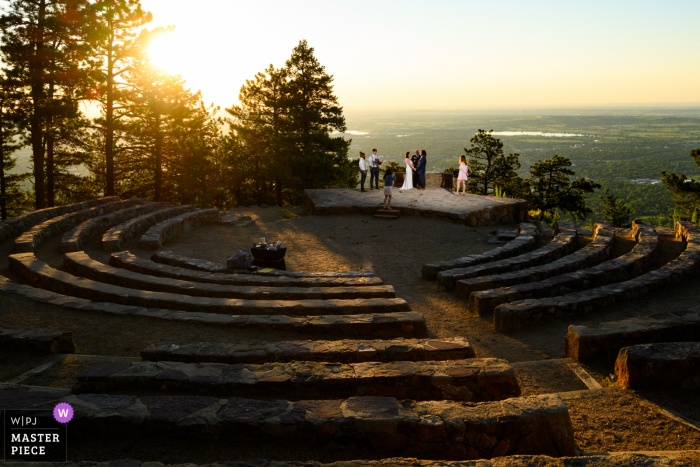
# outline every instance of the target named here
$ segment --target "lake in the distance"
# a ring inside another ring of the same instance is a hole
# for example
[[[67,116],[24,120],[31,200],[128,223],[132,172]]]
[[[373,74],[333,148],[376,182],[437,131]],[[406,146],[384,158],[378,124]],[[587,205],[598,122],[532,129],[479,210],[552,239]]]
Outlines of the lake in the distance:
[[[569,137],[586,136],[582,134],[557,133],[530,132],[512,131],[501,131],[499,132],[494,132],[491,134],[501,136],[518,136],[522,135],[533,136],[558,137]]]

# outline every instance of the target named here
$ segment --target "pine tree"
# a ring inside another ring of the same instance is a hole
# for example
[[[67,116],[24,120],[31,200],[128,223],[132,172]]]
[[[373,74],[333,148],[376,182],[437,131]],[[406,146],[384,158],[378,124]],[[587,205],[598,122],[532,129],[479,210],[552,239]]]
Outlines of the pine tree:
[[[685,173],[679,175],[662,171],[662,182],[671,194],[674,203],[678,208],[680,219],[687,220],[697,219],[700,208],[700,181],[687,177]],[[690,155],[697,166],[700,167],[700,148],[691,150]]]
[[[488,195],[490,190],[497,186],[501,189],[506,189],[506,185],[515,185],[514,180],[520,179],[515,171],[520,168],[519,154],[504,155],[502,142],[492,136],[493,130],[487,131],[479,129],[477,134],[469,140],[471,145],[469,149],[465,148],[464,150],[469,160],[469,178],[467,184],[468,192],[484,195]]]
[[[612,194],[609,189],[606,189],[606,195],[600,197],[601,201],[601,208],[605,221],[615,227],[622,227],[626,228],[632,226],[630,221],[632,214],[632,212],[629,205],[623,203]]]
[[[22,94],[17,92],[17,88],[3,76],[0,80],[0,220],[5,221],[8,216],[12,217],[29,208],[26,202],[29,198],[20,190],[19,183],[27,178],[28,174],[8,174],[16,165],[16,159],[11,155],[23,146],[21,139],[18,110],[21,106]]]

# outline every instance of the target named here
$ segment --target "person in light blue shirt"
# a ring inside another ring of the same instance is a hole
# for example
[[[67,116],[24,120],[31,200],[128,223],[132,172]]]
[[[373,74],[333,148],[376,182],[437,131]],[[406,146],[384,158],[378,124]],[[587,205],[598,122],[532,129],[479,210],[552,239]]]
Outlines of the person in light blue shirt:
[[[390,207],[392,196],[392,189],[393,185],[397,178],[393,175],[393,171],[387,168],[384,178],[384,193],[385,197],[384,204],[384,209],[390,209]]]

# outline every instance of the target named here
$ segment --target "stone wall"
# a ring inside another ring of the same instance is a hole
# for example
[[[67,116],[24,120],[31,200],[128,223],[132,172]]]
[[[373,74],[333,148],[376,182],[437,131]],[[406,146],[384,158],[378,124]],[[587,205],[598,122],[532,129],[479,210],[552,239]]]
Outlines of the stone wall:
[[[700,342],[673,342],[667,343],[640,344],[620,349],[615,366],[615,372],[618,384],[623,387],[632,389],[649,388],[688,389],[700,388]]]
[[[426,188],[445,188],[451,191],[454,185],[454,175],[450,173],[425,172]],[[395,187],[399,187],[403,186],[406,173],[404,172],[395,172],[396,180],[393,186]]]
[[[171,241],[181,233],[193,229],[218,222],[221,212],[217,209],[205,209],[186,213],[163,221],[149,228],[147,232],[141,237],[139,244],[140,248],[145,249],[160,249],[166,242]]]

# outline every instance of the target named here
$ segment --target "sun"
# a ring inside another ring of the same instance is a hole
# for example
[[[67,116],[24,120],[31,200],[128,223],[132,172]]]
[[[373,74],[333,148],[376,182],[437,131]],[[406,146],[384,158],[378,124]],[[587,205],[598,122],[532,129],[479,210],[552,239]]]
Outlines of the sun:
[[[181,73],[183,64],[183,48],[179,46],[177,36],[173,33],[163,33],[153,38],[147,50],[152,63],[166,73],[175,75]]]

